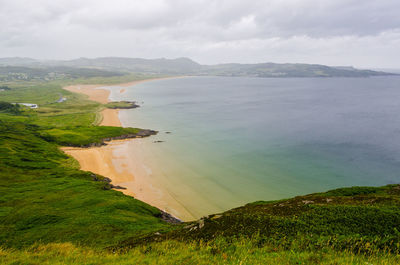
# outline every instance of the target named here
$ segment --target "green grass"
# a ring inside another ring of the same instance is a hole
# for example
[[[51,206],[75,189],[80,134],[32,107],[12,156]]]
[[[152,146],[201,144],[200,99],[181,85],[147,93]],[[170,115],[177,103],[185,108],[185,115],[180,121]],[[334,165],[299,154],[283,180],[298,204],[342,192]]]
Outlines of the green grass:
[[[311,251],[322,252],[327,250],[344,251],[360,254],[374,255],[377,253],[398,255],[400,251],[400,185],[391,185],[374,189],[382,192],[364,194],[361,190],[370,190],[369,187],[359,187],[340,189],[341,194],[352,194],[350,195],[328,195],[336,191],[330,191],[326,193],[312,194],[274,202],[261,202],[253,203],[219,214],[206,217],[199,221],[190,223],[181,228],[157,237],[153,235],[140,238],[135,237],[115,246],[115,249],[124,249],[141,244],[163,240],[197,241],[212,242],[217,238],[232,240],[236,238],[253,238],[253,243],[261,247],[268,246],[286,251]]]
[[[86,126],[84,127],[77,127],[55,128],[41,131],[40,135],[50,142],[54,142],[61,145],[68,146],[86,146],[92,144],[101,144],[104,139],[115,137],[123,135],[134,134],[138,133],[141,129],[133,128],[127,128],[107,126]]]
[[[85,96],[72,93],[63,89],[61,84],[53,83],[38,83],[34,84],[25,82],[23,83],[15,83],[10,86],[12,90],[2,91],[1,98],[2,101],[18,103],[31,103],[38,104],[40,108],[32,110],[25,108],[23,115],[29,119],[29,123],[51,128],[66,126],[88,126],[94,124],[96,117],[96,113],[103,107],[99,103],[87,100]],[[61,97],[66,97],[67,101],[60,103],[55,102]]]
[[[123,76],[99,77],[73,79],[50,82],[12,82],[4,84],[11,89],[9,90],[1,91],[0,97],[0,101],[19,103],[31,103],[38,104],[40,108],[33,110],[26,110],[24,114],[30,118],[30,123],[49,128],[72,126],[86,126],[97,125],[99,121],[99,111],[105,107],[102,104],[88,100],[87,96],[70,92],[61,88],[64,86],[76,84],[113,84],[153,78],[162,76],[158,75],[128,74]],[[55,103],[61,96],[67,99],[65,102]]]
[[[138,247],[124,253],[114,253],[101,251],[95,251],[89,248],[79,247],[67,243],[59,244],[37,245],[25,250],[16,250],[6,249],[0,250],[0,263],[5,264],[123,264],[249,264],[253,265],[258,264],[346,264],[399,264],[400,260],[399,256],[378,254],[374,255],[359,255],[345,251],[340,252],[329,249],[323,252],[305,251],[296,251],[277,249],[270,246],[264,246],[260,247],[254,244],[254,240],[242,238],[231,241],[227,241],[223,238],[219,238],[212,242],[196,242],[186,243],[173,240],[159,243],[151,243],[147,245]]]
[[[20,105],[16,104],[12,104],[8,102],[0,101],[0,113],[20,114],[21,110],[20,107],[21,109]]]
[[[134,102],[124,101],[120,101],[118,102],[111,102],[104,105],[106,108],[115,109],[125,109],[132,108],[136,106],[137,106]]]
[[[40,127],[12,121],[5,122],[3,119],[0,123],[0,186],[0,240],[3,246],[21,248],[37,242],[49,243],[54,242],[71,242],[81,245],[89,245],[95,247],[104,247],[114,244],[133,235],[170,229],[169,225],[159,219],[159,210],[120,192],[109,189],[108,183],[100,181],[94,181],[91,173],[78,170],[75,161],[59,150],[56,144],[46,141],[40,136]]]

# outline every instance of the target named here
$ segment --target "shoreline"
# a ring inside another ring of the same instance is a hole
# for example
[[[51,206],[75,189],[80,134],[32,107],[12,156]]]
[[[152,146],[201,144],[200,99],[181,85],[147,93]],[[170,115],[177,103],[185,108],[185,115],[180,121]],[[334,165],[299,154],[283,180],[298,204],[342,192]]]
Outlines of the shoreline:
[[[169,79],[174,78],[181,78],[185,76],[177,76],[175,77],[167,77],[153,78],[123,83],[117,84],[108,85],[100,84],[89,84],[81,85],[81,84],[65,86],[63,89],[75,93],[87,95],[89,100],[98,102],[102,104],[106,104],[113,101],[109,99],[111,92],[111,90],[105,88],[114,86],[121,87],[118,93],[122,94],[126,92],[126,88],[132,86],[142,83],[152,81]],[[100,111],[101,116],[101,120],[95,125],[104,126],[109,126],[122,127],[122,124],[119,118],[119,109],[111,109],[105,108]]]
[[[78,161],[82,170],[89,171],[110,178],[113,185],[123,187],[127,189],[117,189],[125,194],[147,203],[184,221],[195,220],[194,216],[169,193],[167,189],[154,180],[152,169],[147,166],[148,164],[140,154],[144,152],[148,152],[147,142],[142,139],[126,139],[108,141],[106,146],[84,148],[70,147],[62,147],[61,150],[73,157]],[[157,78],[112,85],[77,85],[64,87],[66,90],[87,95],[90,99],[104,104],[110,102],[109,98],[111,91],[105,88],[115,86],[128,87],[144,82],[158,80],[167,78]],[[119,117],[119,109],[106,109],[105,108],[100,113],[102,117],[101,122],[97,125],[104,126],[114,126],[123,127]],[[128,149],[140,150],[133,156],[128,156]],[[124,88],[119,90],[119,93],[123,93],[127,90]]]

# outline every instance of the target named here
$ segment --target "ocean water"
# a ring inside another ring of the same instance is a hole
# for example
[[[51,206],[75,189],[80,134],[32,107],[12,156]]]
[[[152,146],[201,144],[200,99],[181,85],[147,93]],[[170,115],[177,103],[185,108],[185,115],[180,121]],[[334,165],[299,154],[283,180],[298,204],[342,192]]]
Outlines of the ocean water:
[[[145,82],[128,88],[120,95],[118,86],[112,89],[111,98],[115,100],[136,100],[141,108],[120,111],[120,118],[124,126],[129,126],[159,130],[159,135],[145,139],[147,151],[142,154],[149,157],[149,168],[156,168],[152,177],[156,179],[183,205],[196,217],[219,212],[257,200],[274,200],[351,185],[382,185],[400,182],[400,77],[348,78],[286,78],[192,77]]]

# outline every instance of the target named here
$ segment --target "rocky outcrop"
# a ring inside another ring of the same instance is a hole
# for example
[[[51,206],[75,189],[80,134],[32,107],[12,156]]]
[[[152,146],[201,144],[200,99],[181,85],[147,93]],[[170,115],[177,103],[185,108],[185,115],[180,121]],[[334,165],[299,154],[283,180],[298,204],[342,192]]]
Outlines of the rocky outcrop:
[[[94,181],[98,181],[102,182],[111,183],[112,180],[110,178],[99,175],[92,173],[91,174],[92,180]]]
[[[146,129],[145,130],[141,130],[137,133],[133,134],[127,134],[119,136],[107,138],[104,138],[103,141],[121,140],[125,139],[134,138],[140,138],[147,137],[153,135],[155,135],[159,132],[155,131]]]
[[[169,223],[176,224],[182,223],[183,222],[179,219],[174,217],[170,214],[161,210],[160,211],[160,215],[159,217],[163,220]]]
[[[106,143],[102,141],[102,142],[93,143],[82,145],[66,144],[64,144],[64,146],[79,147],[83,148],[98,147],[102,146],[107,145]]]
[[[114,189],[120,189],[125,190],[128,188],[117,185],[115,185],[111,184],[112,180],[111,179],[107,177],[103,177],[103,176],[92,173],[91,174],[92,180],[95,181],[99,182],[103,182],[106,184],[103,187],[103,189],[107,190]]]
[[[111,183],[111,188],[114,189],[119,189],[126,190],[127,188],[122,186],[116,185],[112,185]]]

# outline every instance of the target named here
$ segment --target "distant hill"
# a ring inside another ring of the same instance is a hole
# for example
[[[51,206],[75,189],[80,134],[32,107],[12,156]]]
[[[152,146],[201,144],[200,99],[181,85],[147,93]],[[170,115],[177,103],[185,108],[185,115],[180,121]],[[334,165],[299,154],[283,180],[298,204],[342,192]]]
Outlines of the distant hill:
[[[55,66],[0,66],[0,81],[4,81],[6,82],[10,81],[23,80],[27,81],[36,80],[41,80],[45,81],[58,80],[68,78],[79,78],[102,77],[120,76],[124,74],[120,72],[97,69],[77,67]]]
[[[0,66],[21,66],[36,65],[40,63],[40,61],[31,58],[21,57],[7,57],[5,58],[0,58]]]
[[[281,64],[273,63],[243,64],[235,63],[212,65],[202,65],[188,58],[164,59],[166,58],[153,59],[113,57],[91,58],[82,58],[71,60],[64,60],[42,61],[29,58],[0,58],[0,65],[7,66],[44,67],[58,67],[94,69],[113,72],[126,73],[164,74],[177,75],[197,75],[226,76],[272,77],[363,77],[387,75],[392,75],[392,73],[368,70],[361,70],[350,66],[342,67],[341,66],[333,67],[315,64],[305,64],[289,63]]]
[[[196,72],[201,69],[201,65],[187,58],[167,59],[162,58],[160,59],[125,58],[115,57],[105,57],[93,59],[82,58],[66,61],[59,61],[45,62],[43,64],[57,66],[59,65],[71,67],[80,67],[97,68],[107,70],[127,72],[144,73],[169,74],[183,74]]]
[[[389,68],[378,68],[376,69],[370,69],[372,70],[377,71],[390,72],[388,73],[400,74],[400,69],[398,68],[399,69]]]
[[[294,64],[288,63],[284,64],[268,63],[262,63],[258,64],[224,64],[208,66],[207,68],[203,70],[202,74],[225,76],[242,76],[265,77],[364,77],[386,75],[391,75],[391,73],[373,71],[369,70],[363,70],[347,67],[343,68],[337,67],[331,67],[323,65],[313,64]]]

